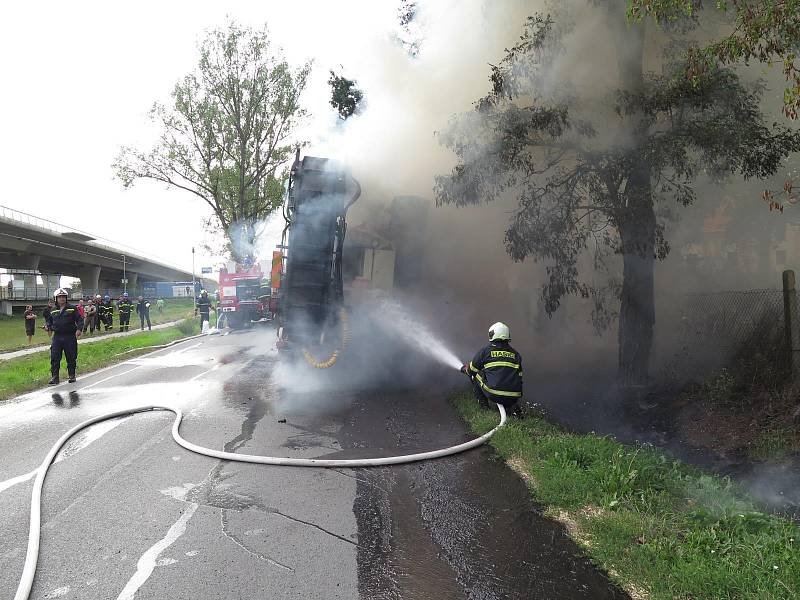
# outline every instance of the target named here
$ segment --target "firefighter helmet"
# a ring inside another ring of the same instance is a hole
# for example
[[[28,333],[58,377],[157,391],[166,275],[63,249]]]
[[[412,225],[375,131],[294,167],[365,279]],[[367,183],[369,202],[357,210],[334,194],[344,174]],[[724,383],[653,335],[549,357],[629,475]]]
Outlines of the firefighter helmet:
[[[56,298],[62,296],[68,297],[68,292],[63,288],[59,288],[54,292],[53,297]]]
[[[129,296],[128,292],[124,292],[122,295],[123,298],[128,298]]]
[[[509,327],[505,324],[501,322],[497,322],[490,327],[488,333],[490,342],[491,341],[505,340],[506,341],[510,339],[510,331]]]

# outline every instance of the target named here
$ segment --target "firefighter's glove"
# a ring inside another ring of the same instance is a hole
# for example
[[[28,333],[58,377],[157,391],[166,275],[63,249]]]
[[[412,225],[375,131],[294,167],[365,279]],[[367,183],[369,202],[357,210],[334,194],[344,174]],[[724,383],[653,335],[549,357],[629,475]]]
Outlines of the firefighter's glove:
[[[460,370],[460,371],[466,375],[469,375],[468,365],[467,364],[463,364]]]

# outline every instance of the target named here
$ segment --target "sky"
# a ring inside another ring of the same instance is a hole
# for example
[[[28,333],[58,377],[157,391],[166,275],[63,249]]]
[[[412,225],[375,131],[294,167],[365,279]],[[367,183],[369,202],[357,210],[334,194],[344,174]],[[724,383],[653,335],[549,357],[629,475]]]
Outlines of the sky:
[[[116,2],[90,0],[77,3],[50,0],[39,2],[5,2],[0,5],[0,114],[3,142],[0,146],[1,205],[27,212],[146,252],[188,270],[192,263],[191,247],[197,247],[196,268],[218,264],[219,258],[204,255],[199,247],[204,238],[201,221],[210,214],[202,202],[189,193],[144,181],[125,191],[110,166],[124,144],[149,149],[158,131],[148,125],[147,112],[155,101],[167,102],[175,82],[194,68],[197,58],[197,43],[206,29],[224,25],[232,18],[242,25],[261,26],[266,22],[290,63],[297,65],[313,58],[315,73],[303,100],[312,115],[305,128],[311,140],[337,121],[328,103],[327,70],[358,60],[376,37],[387,37],[396,25],[396,1],[308,0],[301,3],[191,0]]]

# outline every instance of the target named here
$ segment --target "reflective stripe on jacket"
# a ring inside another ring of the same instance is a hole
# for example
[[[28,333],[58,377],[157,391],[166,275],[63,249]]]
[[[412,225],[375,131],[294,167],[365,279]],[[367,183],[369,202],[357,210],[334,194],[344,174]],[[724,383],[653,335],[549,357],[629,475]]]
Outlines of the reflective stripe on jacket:
[[[83,321],[76,305],[66,304],[63,309],[56,307],[51,310],[50,314],[47,318],[47,323],[51,330],[56,334],[75,334],[76,331],[83,328]]]
[[[469,365],[470,374],[474,376],[480,384],[483,390],[490,394],[498,396],[518,398],[522,396],[522,356],[505,341],[497,342],[491,342],[477,353]]]
[[[117,307],[120,315],[130,315],[133,307],[133,303],[129,300],[123,300],[118,303]]]

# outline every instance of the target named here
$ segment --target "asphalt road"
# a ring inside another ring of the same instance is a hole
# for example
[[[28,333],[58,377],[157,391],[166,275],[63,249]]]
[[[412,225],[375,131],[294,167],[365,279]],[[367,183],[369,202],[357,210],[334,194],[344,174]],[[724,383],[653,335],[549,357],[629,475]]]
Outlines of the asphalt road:
[[[485,448],[437,461],[376,469],[304,469],[225,462],[190,453],[175,444],[170,435],[172,413],[146,413],[98,424],[76,435],[57,458],[44,487],[42,541],[38,571],[31,598],[129,599],[268,598],[432,598],[626,598],[580,554],[561,526],[541,516],[521,481]],[[0,598],[12,598],[22,569],[26,546],[32,473],[55,440],[71,426],[98,414],[149,403],[164,403],[184,409],[183,437],[202,446],[254,454],[343,458],[413,452],[458,444],[468,437],[441,388],[361,389],[288,371],[271,348],[272,335],[257,329],[191,340],[56,387],[34,392],[0,406]]]

